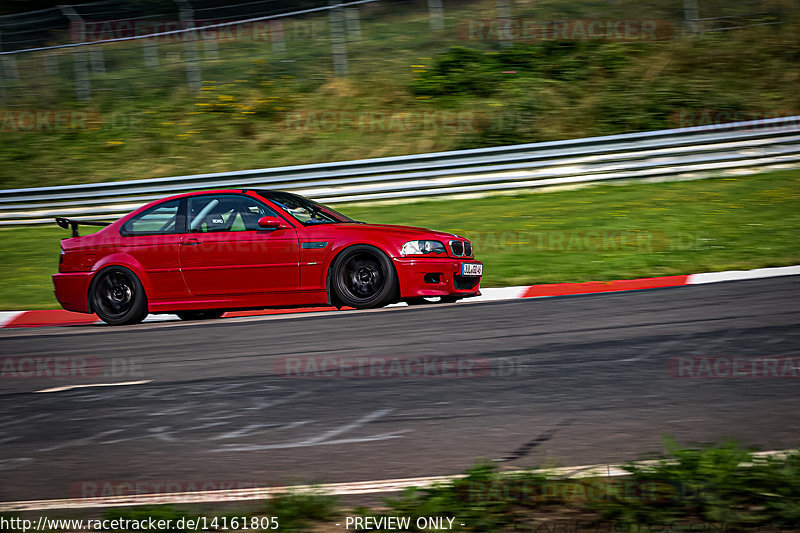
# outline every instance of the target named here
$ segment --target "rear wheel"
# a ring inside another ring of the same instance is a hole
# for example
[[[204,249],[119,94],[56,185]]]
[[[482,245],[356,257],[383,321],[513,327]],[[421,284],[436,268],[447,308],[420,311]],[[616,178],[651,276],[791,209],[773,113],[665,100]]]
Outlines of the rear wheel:
[[[194,311],[180,311],[176,312],[177,316],[182,320],[187,321],[219,319],[224,314],[224,310],[196,310]]]
[[[332,269],[332,288],[341,305],[360,309],[382,307],[393,301],[395,296],[397,284],[397,277],[393,266],[390,260],[383,252],[371,246],[363,245],[357,245],[343,251],[336,260]]]
[[[137,276],[129,269],[119,266],[114,266],[105,269],[98,273],[94,279],[90,291],[91,308],[101,320],[111,325],[123,325],[141,322],[148,315],[147,301],[143,286]]]

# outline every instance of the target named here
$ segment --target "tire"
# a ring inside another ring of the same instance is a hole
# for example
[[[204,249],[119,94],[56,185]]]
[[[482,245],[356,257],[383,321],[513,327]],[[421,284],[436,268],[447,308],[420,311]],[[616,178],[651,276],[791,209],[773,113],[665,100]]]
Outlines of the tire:
[[[194,311],[180,311],[176,312],[177,316],[182,320],[186,321],[219,319],[224,314],[224,310],[196,310]]]
[[[141,282],[138,278],[130,269],[119,266],[113,266],[100,271],[93,280],[90,288],[89,295],[92,311],[97,314],[100,319],[111,325],[123,325],[139,323],[148,315],[147,298]]]
[[[395,298],[398,284],[396,272],[390,259],[385,254],[375,247],[366,245],[355,245],[343,251],[335,260],[331,271],[332,281],[331,286],[334,293],[341,305],[361,309],[382,307],[392,302]]]

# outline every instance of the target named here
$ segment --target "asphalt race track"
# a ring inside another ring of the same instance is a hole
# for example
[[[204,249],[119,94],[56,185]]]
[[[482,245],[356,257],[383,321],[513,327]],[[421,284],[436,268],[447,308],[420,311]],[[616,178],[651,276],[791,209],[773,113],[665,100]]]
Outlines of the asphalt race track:
[[[152,480],[234,480],[264,484],[355,481],[459,473],[481,457],[500,460],[503,469],[548,464],[577,465],[637,459],[661,450],[661,435],[671,434],[681,443],[718,441],[729,436],[768,450],[797,446],[800,433],[800,378],[676,378],[668,371],[671,357],[800,356],[800,276],[634,292],[339,313],[325,316],[256,317],[200,323],[153,323],[117,328],[101,326],[0,331],[0,359],[65,357],[89,366],[91,377],[3,377],[0,381],[0,501],[76,497],[88,481],[130,482]],[[353,378],[315,373],[304,357],[325,358],[371,358],[366,371],[377,361],[456,361],[435,376],[393,375]],[[33,391],[70,385],[146,380],[150,383],[122,386],[82,388],[43,393]],[[287,358],[299,364],[304,377],[275,375]]]

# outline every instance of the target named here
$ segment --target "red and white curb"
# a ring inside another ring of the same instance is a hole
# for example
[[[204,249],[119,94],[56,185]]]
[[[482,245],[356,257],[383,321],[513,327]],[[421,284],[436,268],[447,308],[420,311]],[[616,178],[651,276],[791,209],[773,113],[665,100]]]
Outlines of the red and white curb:
[[[783,267],[763,268],[744,271],[729,271],[623,280],[546,284],[497,288],[481,288],[482,296],[470,298],[465,302],[491,301],[626,291],[662,288],[732,281],[757,279],[784,276],[800,275],[800,265]],[[0,328],[39,327],[49,326],[88,325],[101,323],[95,315],[70,312],[65,310],[37,310],[25,311],[0,312]],[[330,311],[335,311],[335,308],[310,308],[276,309],[256,311],[238,311],[225,313],[224,317],[236,317]],[[146,318],[146,322],[178,320],[177,315],[151,315]]]
[[[742,271],[729,271],[624,280],[582,282],[578,283],[563,283],[481,289],[482,296],[475,298],[470,298],[469,301],[486,301],[598,293],[636,290],[651,289],[731,281],[746,280],[785,276],[800,275],[800,264],[795,266],[764,268]]]

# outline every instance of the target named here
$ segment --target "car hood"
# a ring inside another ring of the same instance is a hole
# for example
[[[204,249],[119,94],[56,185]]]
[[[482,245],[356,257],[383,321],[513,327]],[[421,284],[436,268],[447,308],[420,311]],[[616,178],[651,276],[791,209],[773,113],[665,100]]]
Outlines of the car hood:
[[[305,233],[310,236],[339,235],[343,233],[348,233],[357,232],[363,235],[368,234],[374,234],[375,236],[390,237],[400,239],[412,240],[417,239],[441,239],[448,240],[454,238],[455,234],[424,228],[419,228],[412,226],[397,226],[390,224],[365,224],[354,222],[350,223],[347,222],[338,224],[321,224],[317,226],[305,226]]]
[[[330,230],[343,229],[350,231],[354,229],[366,232],[372,232],[406,238],[410,240],[417,239],[451,239],[457,236],[455,234],[418,227],[408,226],[380,224],[352,223],[340,223],[338,224],[327,224],[320,226]]]

